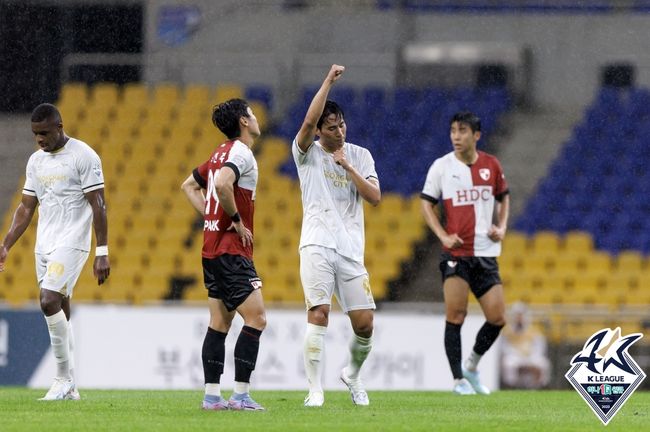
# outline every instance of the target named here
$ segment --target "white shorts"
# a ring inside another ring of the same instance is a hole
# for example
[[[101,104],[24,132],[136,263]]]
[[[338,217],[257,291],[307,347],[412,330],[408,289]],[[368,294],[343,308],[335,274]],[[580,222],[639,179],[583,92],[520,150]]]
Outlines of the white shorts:
[[[313,245],[304,247],[300,251],[300,272],[307,310],[319,305],[331,305],[331,299],[333,294],[344,312],[355,310],[376,309],[370,286],[368,273],[363,264],[340,255],[333,249]]]
[[[75,285],[86,262],[90,252],[64,247],[56,249],[50,253],[46,254],[35,254],[36,274],[40,288],[58,292],[64,296],[71,297]]]

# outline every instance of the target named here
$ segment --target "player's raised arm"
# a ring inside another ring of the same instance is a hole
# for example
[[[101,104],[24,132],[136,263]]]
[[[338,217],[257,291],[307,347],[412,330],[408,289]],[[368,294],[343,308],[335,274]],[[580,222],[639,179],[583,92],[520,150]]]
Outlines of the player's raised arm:
[[[304,120],[296,138],[297,143],[301,151],[305,152],[313,142],[316,128],[318,121],[323,112],[324,107],[330,90],[334,82],[338,80],[345,70],[344,66],[333,64],[321,86],[314,97],[308,109]]]
[[[97,246],[93,266],[93,273],[98,281],[98,285],[103,284],[110,274],[110,262],[108,256],[108,249],[107,245],[108,241],[108,226],[103,188],[85,193],[85,196],[91,206],[93,214],[93,226],[95,233]]]
[[[0,245],[0,272],[4,271],[6,258],[9,250],[22,235],[28,227],[35,212],[38,202],[37,198],[34,196],[23,194],[21,202],[15,210],[11,226],[5,237]]]

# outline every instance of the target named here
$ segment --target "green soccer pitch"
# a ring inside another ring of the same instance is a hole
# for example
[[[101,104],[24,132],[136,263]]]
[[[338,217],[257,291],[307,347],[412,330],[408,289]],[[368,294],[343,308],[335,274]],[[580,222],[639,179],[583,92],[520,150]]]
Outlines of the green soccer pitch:
[[[326,402],[322,408],[306,408],[301,405],[306,392],[290,391],[254,391],[253,397],[267,408],[267,412],[203,411],[199,408],[202,397],[201,391],[124,391],[81,390],[82,400],[46,402],[36,400],[46,391],[12,387],[0,387],[0,430],[4,432],[15,431],[196,431],[325,431],[329,432],[348,431],[496,431],[571,431],[600,430],[605,428],[576,391],[498,391],[489,396],[458,396],[448,392],[424,392],[370,391],[371,406],[367,407],[354,407],[347,392],[337,391],[326,392]],[[636,391],[607,426],[607,431],[650,431],[650,392]]]

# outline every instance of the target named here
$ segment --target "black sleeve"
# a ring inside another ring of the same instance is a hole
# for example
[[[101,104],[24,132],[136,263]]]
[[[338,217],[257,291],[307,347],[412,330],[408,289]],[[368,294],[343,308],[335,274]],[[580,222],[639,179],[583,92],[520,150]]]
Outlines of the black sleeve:
[[[438,200],[426,194],[422,193],[421,192],[420,197],[421,199],[426,200],[430,202],[435,205],[436,204],[438,203]]]
[[[234,163],[230,162],[227,162],[222,166],[226,167],[226,166],[232,169],[234,172],[236,176],[235,182],[236,184],[240,177],[240,173],[238,168]]]
[[[500,202],[502,201],[505,196],[505,195],[509,195],[509,189],[507,189],[501,193],[497,195],[495,195],[495,199]]]
[[[206,181],[199,173],[198,168],[195,168],[192,173],[195,180],[203,189],[207,189],[207,185]]]

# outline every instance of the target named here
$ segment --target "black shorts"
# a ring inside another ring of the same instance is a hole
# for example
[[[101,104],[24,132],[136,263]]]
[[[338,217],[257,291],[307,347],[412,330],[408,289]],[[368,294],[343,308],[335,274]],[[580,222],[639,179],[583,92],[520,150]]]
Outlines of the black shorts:
[[[208,297],[222,300],[229,312],[233,311],[244,302],[251,292],[262,287],[262,283],[256,272],[253,262],[246,257],[235,255],[222,255],[215,258],[202,258],[203,265],[204,283],[208,291]]]
[[[491,288],[495,285],[502,283],[499,273],[498,264],[495,257],[454,257],[446,252],[441,255],[439,267],[442,274],[443,283],[448,278],[452,276],[458,276],[465,280],[469,285],[477,300]]]

